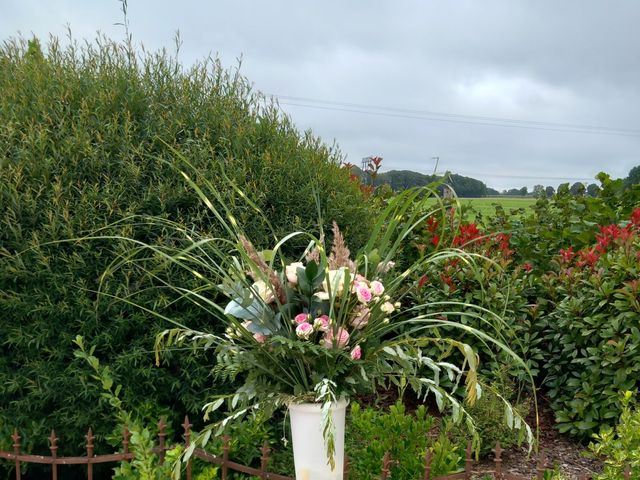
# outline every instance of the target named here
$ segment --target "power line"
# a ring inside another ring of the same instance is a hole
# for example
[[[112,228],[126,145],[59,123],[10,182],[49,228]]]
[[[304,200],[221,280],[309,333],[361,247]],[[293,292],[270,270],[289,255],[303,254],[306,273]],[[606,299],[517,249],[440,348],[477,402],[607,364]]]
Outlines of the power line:
[[[598,126],[579,124],[559,123],[555,122],[514,119],[497,117],[448,113],[439,112],[424,110],[400,108],[366,104],[353,103],[323,100],[310,98],[271,94],[271,95],[285,100],[300,101],[350,107],[362,108],[378,110],[384,110],[405,113],[472,119],[490,121],[528,124],[546,126],[553,126],[570,128],[589,129],[612,131],[635,134],[640,134],[640,130],[625,129],[602,126]]]
[[[481,172],[455,171],[451,170],[449,173],[462,176],[467,176],[473,178],[483,177],[486,178],[501,178],[512,179],[535,180],[565,180],[587,182],[594,181],[594,178],[588,177],[551,176],[525,175],[492,174],[494,173]],[[444,172],[436,172],[436,175],[444,176]],[[428,173],[416,172],[425,175],[432,175]],[[389,170],[379,172],[382,174],[389,172]]]
[[[494,174],[488,173],[481,173],[465,172],[463,173],[458,173],[459,175],[472,176],[493,177],[500,178],[534,180],[538,179],[543,180],[562,180],[585,181],[590,181],[594,180],[593,178],[581,177],[572,177],[550,176],[517,175]]]
[[[640,130],[627,129],[599,126],[523,120],[484,116],[478,116],[397,108],[363,104],[332,101],[282,95],[268,94],[278,99],[279,105],[284,105],[371,115],[453,123],[512,128],[517,128],[572,133],[586,133],[602,135],[612,135],[630,137],[640,137]]]

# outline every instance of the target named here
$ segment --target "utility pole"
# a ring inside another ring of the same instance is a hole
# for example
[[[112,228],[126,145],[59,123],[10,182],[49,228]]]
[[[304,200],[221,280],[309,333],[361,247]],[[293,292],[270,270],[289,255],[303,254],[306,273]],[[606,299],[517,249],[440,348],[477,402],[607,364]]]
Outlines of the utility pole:
[[[437,170],[439,162],[439,156],[438,156],[431,157],[431,160],[435,160],[434,172],[434,176],[437,172]]]

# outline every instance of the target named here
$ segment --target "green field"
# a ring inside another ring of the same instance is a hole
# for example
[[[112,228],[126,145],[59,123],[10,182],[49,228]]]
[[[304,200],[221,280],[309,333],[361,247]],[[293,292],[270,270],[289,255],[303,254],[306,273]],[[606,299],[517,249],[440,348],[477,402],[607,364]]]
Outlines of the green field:
[[[482,198],[460,198],[460,203],[465,206],[471,206],[475,210],[479,212],[484,216],[492,216],[495,212],[495,204],[499,204],[507,211],[514,209],[522,208],[527,209],[535,204],[536,199],[531,197],[484,197]]]
[[[489,217],[495,215],[495,205],[498,204],[502,206],[507,212],[513,209],[523,208],[527,209],[535,204],[536,199],[531,197],[483,197],[481,198],[460,198],[458,199],[466,211],[466,207],[471,207],[476,211],[482,214],[483,217]],[[471,211],[466,219],[470,220],[475,217],[471,215]]]

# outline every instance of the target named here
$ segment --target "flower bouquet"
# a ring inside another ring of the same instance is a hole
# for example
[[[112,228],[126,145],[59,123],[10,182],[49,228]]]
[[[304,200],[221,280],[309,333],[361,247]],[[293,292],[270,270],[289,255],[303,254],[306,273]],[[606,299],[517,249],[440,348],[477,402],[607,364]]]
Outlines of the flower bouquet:
[[[359,393],[369,393],[391,384],[411,388],[420,399],[432,394],[439,408],[449,407],[455,420],[465,418],[472,431],[473,424],[462,403],[451,392],[464,384],[467,401],[473,403],[482,391],[477,375],[478,357],[470,347],[456,339],[441,336],[437,328],[445,326],[459,328],[509,352],[507,347],[486,333],[446,319],[447,304],[434,305],[421,315],[414,315],[411,307],[403,308],[402,303],[411,286],[407,284],[413,273],[423,270],[426,262],[435,262],[454,256],[466,262],[473,261],[474,254],[445,249],[398,269],[393,262],[414,228],[442,207],[430,197],[433,191],[425,188],[408,190],[394,197],[383,210],[368,242],[356,255],[352,256],[337,225],[333,224],[331,249],[326,249],[322,226],[318,238],[306,232],[294,232],[277,242],[273,249],[259,252],[244,234],[213,185],[206,183],[213,195],[216,205],[183,173],[228,233],[228,238],[208,238],[166,220],[156,220],[184,236],[183,247],[149,245],[134,241],[135,246],[122,262],[155,261],[187,271],[199,286],[188,288],[165,281],[157,274],[158,268],[142,268],[154,281],[206,310],[219,324],[217,333],[196,331],[181,325],[162,333],[156,340],[156,358],[165,349],[188,342],[216,352],[214,372],[219,379],[242,383],[233,393],[213,396],[204,408],[206,419],[226,404],[228,412],[222,419],[208,425],[186,452],[187,457],[197,445],[206,444],[211,436],[222,433],[228,424],[260,410],[269,412],[283,406],[289,407],[293,417],[304,417],[308,411],[294,406],[310,403],[317,403],[319,424],[313,433],[303,429],[304,443],[294,437],[294,451],[303,443],[314,445],[313,460],[327,470],[318,478],[341,478],[342,434],[345,401]],[[425,355],[422,349],[434,342],[445,343],[462,353],[463,365],[457,365]],[[283,253],[291,239],[306,239],[308,247],[295,259]],[[140,307],[164,320],[176,322],[156,309]],[[445,375],[453,388],[445,389],[440,384]],[[262,214],[248,199],[244,198],[257,214]],[[319,434],[320,447],[310,436]],[[295,453],[296,469],[302,468]],[[150,257],[141,256],[143,251],[151,251]],[[478,308],[478,317],[487,313]],[[319,447],[326,455],[318,455]]]

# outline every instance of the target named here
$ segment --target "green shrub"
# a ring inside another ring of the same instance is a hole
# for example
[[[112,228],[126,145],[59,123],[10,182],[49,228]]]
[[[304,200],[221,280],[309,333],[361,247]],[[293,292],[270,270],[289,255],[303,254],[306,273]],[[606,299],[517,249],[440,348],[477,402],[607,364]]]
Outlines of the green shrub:
[[[199,356],[167,353],[161,368],[151,367],[154,335],[165,328],[144,312],[122,302],[96,301],[96,289],[102,288],[106,296],[139,289],[126,267],[100,285],[101,276],[122,248],[116,241],[52,242],[81,237],[102,228],[101,235],[124,235],[151,243],[168,235],[165,229],[145,223],[141,216],[152,215],[183,223],[209,235],[225,234],[178,172],[174,152],[184,155],[192,165],[196,183],[199,175],[220,183],[226,174],[266,213],[277,237],[296,229],[312,229],[317,223],[316,193],[320,196],[324,220],[337,220],[350,245],[357,248],[368,236],[371,213],[359,189],[339,167],[340,154],[307,133],[302,136],[276,106],[251,89],[250,83],[235,70],[224,70],[216,60],[208,60],[187,70],[166,54],[140,54],[101,37],[94,44],[61,46],[54,38],[42,54],[36,42],[8,40],[0,46],[0,303],[0,442],[8,442],[14,427],[20,428],[26,450],[48,452],[46,438],[53,427],[63,440],[59,454],[75,454],[84,447],[83,429],[92,426],[99,439],[114,427],[95,387],[88,380],[87,368],[72,357],[72,339],[79,333],[92,342],[123,388],[126,404],[152,415],[167,414],[177,422],[188,412],[196,422],[209,385],[210,361]],[[256,244],[271,245],[272,232],[230,188],[222,189],[225,200]],[[200,310],[179,302],[166,305],[169,313],[194,329],[210,324],[212,320]],[[162,295],[153,295],[148,302],[168,303]],[[185,278],[181,285],[194,288],[196,279]]]
[[[556,257],[557,272],[550,273],[545,277],[547,293],[557,300],[554,310],[544,318],[542,327],[545,340],[547,363],[545,369],[547,375],[545,382],[560,431],[586,438],[604,425],[611,424],[620,416],[621,408],[618,392],[637,389],[640,385],[640,279],[640,207],[632,213],[631,222],[623,226],[613,225],[602,227],[595,246],[574,252],[569,246]]]
[[[516,445],[521,445],[524,440],[524,429],[510,428],[505,421],[505,408],[504,401],[493,391],[487,388],[473,406],[467,406],[468,413],[472,416],[479,439],[479,456],[484,458],[495,449],[496,443],[500,442],[501,448],[508,449]],[[518,399],[514,387],[506,376],[506,372],[497,372],[498,381],[494,386],[504,398],[512,400],[512,407],[520,418],[526,418],[530,412],[532,403],[530,399]],[[468,437],[468,431],[456,425],[457,433],[456,437],[462,441]]]
[[[593,454],[604,459],[605,465],[603,473],[594,475],[595,480],[623,479],[625,468],[629,468],[631,474],[630,478],[635,479],[640,478],[640,412],[633,400],[633,395],[632,391],[626,391],[621,397],[621,414],[615,429],[611,427],[602,428],[598,434],[592,436],[597,441],[589,444],[590,449]]]
[[[431,254],[446,247],[452,247],[464,251],[468,256],[461,258],[452,258],[443,254],[441,261],[428,265],[419,278],[413,278],[413,286],[409,297],[414,305],[426,305],[425,313],[429,313],[429,306],[436,304],[440,310],[448,311],[446,318],[487,332],[516,352],[526,363],[533,376],[537,374],[541,360],[540,339],[535,330],[535,323],[538,312],[537,305],[529,299],[536,291],[536,276],[529,263],[517,264],[510,235],[482,229],[475,224],[462,221],[453,213],[445,215],[428,217],[422,228],[416,230],[413,241],[415,257]],[[493,344],[456,332],[457,337],[473,346],[479,354],[483,374],[490,378],[506,365],[510,366],[509,370],[525,383],[531,383],[527,372],[509,355]],[[491,313],[482,312],[481,308]]]
[[[434,418],[428,415],[424,406],[420,405],[413,415],[408,414],[404,406],[400,401],[389,408],[388,413],[370,407],[363,410],[357,403],[351,405],[345,441],[345,449],[350,461],[349,477],[356,480],[369,479],[381,471],[383,457],[388,451],[394,463],[391,470],[391,477],[398,480],[410,480],[424,476],[426,450],[431,449],[433,455],[432,468],[432,475],[442,475],[460,470],[464,465],[464,448],[452,442],[449,438],[447,429],[442,429],[439,435],[433,440],[429,435],[434,426]]]
[[[592,242],[598,226],[619,222],[630,214],[634,207],[640,203],[640,185],[626,189],[623,180],[614,180],[604,173],[599,173],[597,178],[600,183],[600,190],[597,197],[577,196],[570,192],[569,184],[563,184],[559,186],[556,194],[550,198],[542,196],[538,198],[530,213],[522,209],[508,211],[496,204],[495,214],[490,216],[475,215],[477,221],[490,231],[511,234],[511,247],[514,252],[514,260],[519,264],[530,262],[538,271],[543,272],[553,268],[553,260],[559,250],[571,244],[577,249],[584,248]]]

